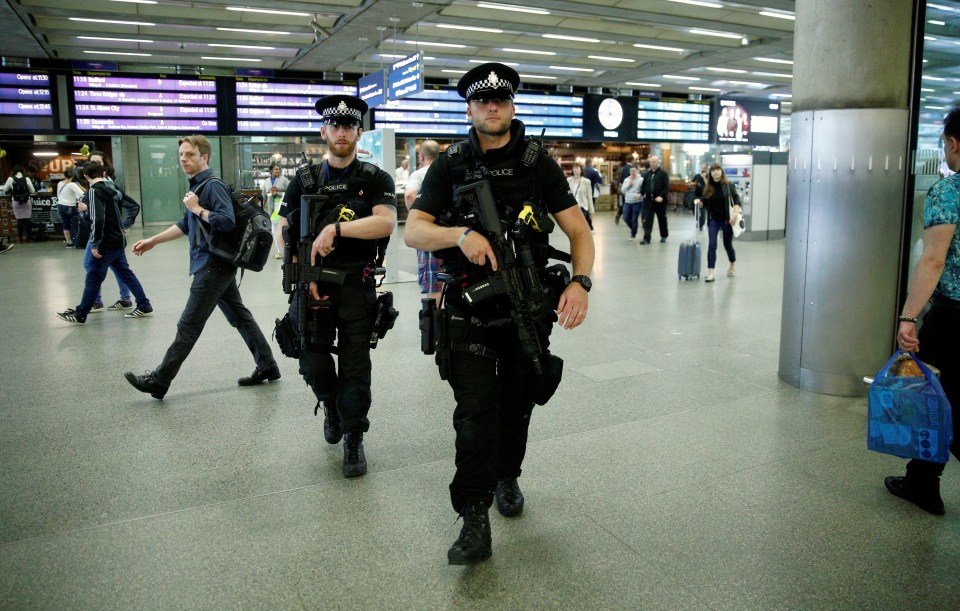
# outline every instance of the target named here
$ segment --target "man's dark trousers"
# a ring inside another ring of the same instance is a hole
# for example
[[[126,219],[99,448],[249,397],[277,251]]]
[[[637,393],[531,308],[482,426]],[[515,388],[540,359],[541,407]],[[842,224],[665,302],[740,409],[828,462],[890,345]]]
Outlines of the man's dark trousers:
[[[277,364],[268,343],[250,311],[244,306],[236,282],[236,267],[220,261],[214,260],[207,266],[194,274],[187,303],[178,323],[176,338],[167,351],[161,364],[154,372],[161,383],[169,385],[176,375],[199,337],[209,317],[218,305],[230,324],[237,329],[254,357],[257,369],[263,371]]]
[[[649,200],[645,202],[643,210],[643,218],[644,240],[649,242],[651,237],[654,213],[657,218],[659,231],[661,238],[666,238],[668,234],[666,211],[666,200],[659,203],[653,200]]]

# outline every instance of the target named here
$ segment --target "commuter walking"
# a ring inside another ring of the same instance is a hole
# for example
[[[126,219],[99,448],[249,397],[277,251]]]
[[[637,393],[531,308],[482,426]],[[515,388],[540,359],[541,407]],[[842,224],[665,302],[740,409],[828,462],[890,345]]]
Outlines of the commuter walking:
[[[108,157],[101,151],[95,150],[90,152],[88,162],[103,164],[105,171],[105,181],[121,193],[126,204],[124,209],[126,213],[121,222],[121,229],[125,236],[133,225],[140,210],[139,204],[124,194],[114,169]],[[110,311],[120,311],[131,310],[134,306],[131,296],[131,292],[119,274],[114,273],[117,282],[119,291],[119,299],[106,309]],[[94,263],[89,243],[85,244],[84,267],[88,271]],[[91,311],[97,313],[105,310],[100,289],[97,295],[95,303]],[[85,218],[81,218],[80,222],[85,222]]]
[[[720,163],[713,163],[709,169],[709,177],[704,188],[702,197],[694,201],[708,216],[708,250],[707,255],[708,271],[704,282],[714,282],[717,256],[717,233],[722,233],[724,246],[730,265],[727,273],[727,277],[734,277],[736,269],[736,253],[733,246],[733,230],[732,226],[736,216],[742,212],[741,202],[734,184],[729,181]],[[734,214],[734,219],[729,215],[732,207]]]
[[[121,209],[124,205],[122,194],[105,180],[105,168],[101,163],[89,162],[84,165],[83,172],[89,182],[88,203],[92,227],[92,233],[89,241],[93,263],[87,270],[83,295],[78,307],[55,314],[62,320],[78,324],[84,324],[99,293],[101,285],[109,268],[128,285],[136,297],[137,303],[136,315],[132,312],[125,315],[128,319],[151,315],[153,308],[138,279],[129,266],[125,255],[126,239],[121,227]]]
[[[593,230],[592,217],[594,213],[594,209],[593,186],[591,181],[583,175],[583,170],[579,164],[574,164],[572,171],[573,175],[567,179],[571,191],[576,199],[581,210],[592,232]]]
[[[917,353],[918,358],[941,371],[940,383],[952,407],[954,439],[950,449],[955,457],[960,458],[960,352],[960,232],[960,174],[953,174],[936,183],[927,193],[924,209],[924,238],[923,251],[912,276],[906,301],[901,311],[897,340],[901,349]],[[887,476],[885,486],[893,494],[909,501],[931,514],[943,515],[945,510],[940,491],[940,481],[945,465],[914,458],[907,463],[905,477]],[[942,144],[950,171],[960,172],[960,106],[954,106],[943,121]],[[918,319],[928,301],[931,307],[924,316],[918,333]]]
[[[666,242],[668,235],[666,208],[670,185],[669,174],[661,167],[659,157],[651,155],[648,159],[650,169],[644,177],[644,183],[642,189],[644,203],[643,218],[643,226],[644,234],[642,244],[650,244],[651,236],[654,214],[657,218],[660,237],[660,242]]]
[[[641,214],[643,203],[641,191],[643,183],[643,178],[639,176],[637,167],[630,167],[629,173],[626,179],[621,183],[621,192],[624,199],[623,210],[623,218],[630,231],[629,241],[635,241],[639,230],[639,225],[638,220]]]
[[[187,303],[178,323],[176,337],[157,368],[142,375],[126,372],[125,377],[135,388],[161,400],[195,344],[214,309],[219,307],[230,324],[237,329],[255,359],[256,367],[251,376],[240,378],[237,383],[243,387],[280,379],[281,374],[268,343],[250,311],[244,306],[236,281],[237,266],[213,255],[201,228],[208,234],[214,232],[231,232],[236,224],[229,187],[214,176],[209,166],[211,144],[203,135],[192,135],[179,139],[179,159],[181,167],[189,179],[189,190],[183,198],[185,209],[183,218],[160,234],[136,242],[133,247],[134,254],[141,256],[157,245],[188,235],[190,244],[189,272],[193,278]]]
[[[74,239],[79,240],[78,232],[79,212],[77,206],[78,202],[84,195],[84,191],[74,180],[74,170],[71,166],[64,173],[64,179],[58,183],[56,191],[57,195],[58,211],[61,221],[66,247],[71,248],[75,246]]]
[[[420,144],[418,156],[419,166],[417,170],[410,175],[404,194],[404,203],[409,212],[422,186],[423,181],[430,166],[440,153],[439,144],[433,140],[425,140]],[[418,260],[418,282],[421,288],[421,293],[435,299],[439,297],[441,286],[437,276],[439,269],[439,262],[432,252],[424,250],[417,250]]]
[[[274,161],[269,168],[270,176],[264,178],[261,189],[264,209],[270,216],[276,248],[275,259],[282,259],[284,244],[279,225],[280,219],[280,209],[282,205],[284,194],[289,184],[289,179],[282,175],[282,167]]]

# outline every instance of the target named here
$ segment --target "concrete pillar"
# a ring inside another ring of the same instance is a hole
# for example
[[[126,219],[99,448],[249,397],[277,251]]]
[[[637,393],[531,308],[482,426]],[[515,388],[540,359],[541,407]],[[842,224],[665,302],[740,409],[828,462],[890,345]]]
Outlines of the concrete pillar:
[[[910,81],[914,3],[902,0],[798,0],[796,8],[791,146],[788,170],[788,210],[779,374],[786,382],[814,392],[851,396],[863,393],[862,376],[873,373],[889,358],[896,320],[906,177],[909,164],[908,144]]]

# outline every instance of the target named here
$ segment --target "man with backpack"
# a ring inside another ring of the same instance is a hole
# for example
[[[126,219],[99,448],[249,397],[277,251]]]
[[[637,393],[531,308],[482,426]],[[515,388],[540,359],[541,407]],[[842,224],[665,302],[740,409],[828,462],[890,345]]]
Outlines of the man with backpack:
[[[207,138],[201,135],[185,136],[179,140],[179,158],[182,169],[189,177],[190,190],[183,198],[185,209],[183,219],[159,234],[139,241],[132,246],[134,254],[140,256],[157,245],[188,235],[190,242],[190,261],[189,272],[193,277],[189,299],[178,323],[176,337],[157,368],[142,375],[127,372],[124,377],[137,389],[159,399],[163,398],[174,378],[195,344],[214,309],[219,306],[230,324],[237,329],[255,359],[256,367],[251,376],[240,378],[237,383],[242,386],[257,385],[265,381],[277,381],[281,375],[267,340],[249,310],[244,306],[236,281],[237,265],[213,255],[207,235],[233,232],[236,222],[231,190],[222,181],[214,177],[209,165],[211,147]]]
[[[79,324],[85,323],[87,316],[93,307],[108,269],[113,269],[118,278],[128,286],[136,298],[138,316],[149,316],[153,309],[138,279],[128,265],[125,252],[126,240],[121,224],[123,217],[121,207],[125,205],[122,195],[115,187],[105,181],[105,168],[101,163],[91,162],[84,165],[83,172],[90,185],[88,196],[92,232],[89,242],[91,250],[92,263],[87,269],[84,291],[80,304],[76,308],[57,313],[57,317],[64,321]],[[135,317],[127,313],[128,318]]]
[[[319,165],[302,164],[285,192],[281,214],[288,222],[287,247],[309,246],[309,266],[323,270],[317,281],[307,284],[310,296],[308,307],[301,287],[293,294],[289,315],[292,319],[302,347],[298,356],[301,373],[317,399],[316,413],[322,403],[325,414],[324,437],[329,444],[337,444],[343,439],[343,475],[348,478],[364,475],[368,469],[361,440],[369,428],[368,412],[371,404],[371,340],[378,304],[373,274],[378,256],[378,242],[392,234],[397,218],[394,180],[384,170],[356,158],[362,119],[368,107],[361,99],[347,95],[330,95],[317,100],[316,110],[322,117],[321,135],[329,147],[329,158]],[[301,227],[302,217],[310,219],[311,227]],[[285,257],[285,266],[293,265],[292,257]]]

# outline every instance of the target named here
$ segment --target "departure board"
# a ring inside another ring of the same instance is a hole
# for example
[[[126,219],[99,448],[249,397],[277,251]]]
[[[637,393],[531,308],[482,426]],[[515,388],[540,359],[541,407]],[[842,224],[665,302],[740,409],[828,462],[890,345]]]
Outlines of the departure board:
[[[388,102],[373,111],[373,124],[376,129],[393,128],[398,135],[419,136],[466,136],[471,125],[466,116],[466,103],[454,89],[433,86],[405,99]],[[546,128],[546,136],[556,138],[583,138],[583,100],[581,96],[534,92],[519,92],[514,99],[517,118],[525,123],[527,135],[539,135],[542,129]]]
[[[261,78],[237,78],[236,86],[237,130],[241,133],[286,133],[295,135],[307,131],[319,132],[322,122],[315,108],[315,103],[320,97],[337,94],[357,95],[357,86],[340,83],[333,84],[310,80],[290,81]]]
[[[37,132],[54,130],[50,78],[49,74],[43,71],[21,70],[22,71],[0,71],[0,130],[7,132]]]
[[[711,138],[711,101],[689,100],[678,98],[641,98],[637,101],[637,139],[641,141],[673,142],[709,142]]]
[[[217,109],[217,88],[215,77],[187,77],[160,75],[135,76],[96,72],[73,73],[73,104],[77,131],[129,132],[213,132],[218,130]]]

